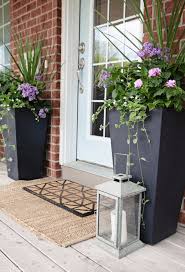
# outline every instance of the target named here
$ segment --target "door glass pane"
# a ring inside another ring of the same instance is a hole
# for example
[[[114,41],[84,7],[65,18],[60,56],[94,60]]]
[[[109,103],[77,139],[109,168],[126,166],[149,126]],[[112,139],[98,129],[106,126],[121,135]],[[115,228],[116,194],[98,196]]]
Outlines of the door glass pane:
[[[2,8],[0,6],[0,26],[2,26],[3,22]]]
[[[122,0],[110,0],[110,19],[108,20],[112,21],[119,20],[119,19],[123,19],[123,13],[124,1]]]
[[[4,43],[9,43],[10,41],[10,24],[9,24],[5,26],[4,29]]]
[[[0,47],[2,45],[3,37],[3,28],[0,28]]]
[[[125,17],[129,17],[135,15],[136,14],[135,7],[134,9],[133,5],[130,0],[127,0],[126,5]],[[140,0],[135,0],[136,3],[139,7],[140,5]]]
[[[97,120],[92,124],[92,135],[101,136],[103,136],[103,131],[102,127],[104,123],[104,111],[102,111],[99,115]],[[92,103],[93,115],[96,112],[99,107],[100,106],[104,105],[102,104],[104,103],[94,102]]]
[[[125,28],[127,36],[132,40],[137,47],[140,47],[140,43],[131,35],[133,35],[139,39],[141,38],[141,34],[140,34],[142,30],[141,28],[141,24],[139,19],[135,19],[133,20],[129,20],[129,21],[125,23]],[[125,39],[125,53],[128,58],[132,60],[133,60],[138,58],[137,54],[136,50],[137,51],[136,47],[130,42],[129,43],[128,39]]]
[[[4,63],[4,46],[0,46],[0,64],[2,64]],[[2,69],[2,66],[0,65],[0,69]]]
[[[101,69],[101,68],[105,69],[110,65],[118,65],[123,66],[125,61],[127,61],[124,56],[125,55],[130,59],[134,60],[138,58],[136,52],[137,50],[133,44],[128,41],[120,31],[127,35],[139,48],[140,46],[137,40],[134,40],[132,34],[141,40],[141,30],[142,32],[141,24],[139,20],[135,15],[135,13],[131,5],[130,0],[125,1],[121,0],[95,0],[94,5],[95,9],[103,15],[97,15],[97,12],[95,10],[94,17],[94,24],[93,67],[93,76],[94,82],[92,90],[92,108],[91,112],[95,112],[99,104],[103,102],[105,97],[110,97],[110,94],[107,93],[107,89],[103,87],[99,88],[97,80],[97,76]],[[99,118],[95,123],[91,125],[92,129],[91,134],[94,135],[106,137],[109,137],[109,129],[106,125],[108,124],[108,113],[105,109],[101,114]],[[102,131],[98,130],[100,125],[104,125]],[[138,0],[138,4],[140,4],[140,0]],[[110,25],[109,20],[111,23]],[[102,31],[104,34],[103,36]]]
[[[94,63],[101,63],[106,61],[106,54],[107,40],[105,36],[101,32],[106,33],[107,29],[107,27],[99,27],[99,28],[94,30]]]
[[[100,73],[102,70],[104,66],[95,66],[93,70],[94,79],[93,90],[93,100],[104,100],[105,96],[105,90],[102,86],[101,88],[98,84],[99,82]]]
[[[5,47],[4,50],[4,64],[7,65],[10,63],[10,55],[7,49]],[[10,48],[10,46],[6,45],[9,50]]]
[[[7,3],[4,7],[4,24],[8,23],[9,21],[9,6]]]
[[[106,22],[107,16],[108,0],[95,0],[95,4],[94,7],[97,12],[95,12],[95,23],[96,27],[98,25],[105,24]],[[98,14],[99,13],[101,14]]]
[[[111,61],[118,61],[123,59],[123,57],[121,53],[118,51],[124,52],[124,41],[123,36],[117,29],[121,30],[122,32],[124,31],[123,26],[123,22],[120,23],[112,25],[114,26],[109,26],[109,40],[110,38],[111,42],[109,42],[109,56],[108,60]]]

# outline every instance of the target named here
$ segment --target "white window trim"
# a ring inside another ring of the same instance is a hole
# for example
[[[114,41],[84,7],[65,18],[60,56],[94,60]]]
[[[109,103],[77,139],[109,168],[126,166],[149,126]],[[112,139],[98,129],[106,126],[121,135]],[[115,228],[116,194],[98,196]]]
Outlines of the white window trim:
[[[69,163],[76,160],[77,140],[77,111],[78,89],[77,68],[78,70],[78,54],[79,32],[79,22],[80,0],[62,0],[62,53],[62,57],[61,61],[62,65],[61,74],[61,96],[60,119],[61,120],[60,127],[60,164],[64,164]]]

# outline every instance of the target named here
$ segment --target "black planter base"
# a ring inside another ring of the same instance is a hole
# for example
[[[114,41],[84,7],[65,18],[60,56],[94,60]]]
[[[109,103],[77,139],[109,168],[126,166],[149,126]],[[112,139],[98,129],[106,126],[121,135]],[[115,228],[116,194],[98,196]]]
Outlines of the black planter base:
[[[41,119],[37,122],[32,112],[26,109],[12,109],[9,113],[5,119],[8,129],[4,134],[5,141],[6,145],[5,151],[7,164],[8,174],[9,177],[15,180],[28,180],[35,179],[43,177],[43,170],[45,154],[45,147],[47,131],[47,125],[48,119]]]
[[[141,238],[144,243],[154,244],[168,237],[176,232],[180,209],[185,188],[185,179],[184,175],[185,163],[185,112],[181,112],[179,113],[172,110],[162,109],[151,111],[150,116],[146,122],[146,128],[152,144],[148,144],[144,133],[140,129],[138,137],[139,139],[140,156],[146,158],[148,162],[142,162],[143,173],[147,191],[147,196],[150,201],[146,206],[144,218],[146,227],[141,229]],[[115,128],[115,124],[119,123],[119,112],[112,110],[109,115],[111,142],[113,155],[116,153],[128,153],[128,146],[127,142],[128,130],[126,126],[122,126],[121,128]],[[141,175],[138,163],[136,145],[132,144],[131,148],[134,155],[132,158],[135,165],[131,169],[131,173],[135,182],[141,180]]]

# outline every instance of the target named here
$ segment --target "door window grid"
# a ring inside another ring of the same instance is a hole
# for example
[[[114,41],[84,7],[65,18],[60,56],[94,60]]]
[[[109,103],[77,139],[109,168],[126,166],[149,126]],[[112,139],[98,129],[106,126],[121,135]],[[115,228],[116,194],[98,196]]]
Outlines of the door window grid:
[[[112,61],[109,57],[111,51],[110,48],[110,42],[105,38],[103,38],[103,33],[102,35],[99,31],[99,35],[104,39],[104,41],[105,56],[97,58],[95,52],[96,54],[97,45],[96,36],[97,28],[105,29],[105,33],[107,33],[112,36],[107,36],[114,42],[118,42],[118,46],[123,45],[122,51],[126,54],[126,45],[119,42],[113,38],[114,36],[110,34],[112,26],[108,22],[95,25],[97,16],[95,11],[94,18],[94,42],[93,67],[93,74],[95,69],[99,69],[101,71],[103,67],[107,68],[110,64],[119,65],[123,66],[125,61],[126,61],[123,57],[118,55],[118,58],[114,60],[113,58]],[[121,25],[121,32],[125,32],[126,25],[130,22],[134,22],[134,19],[137,24],[139,20],[137,15],[133,15],[127,7],[129,5],[129,1],[123,4],[123,18],[112,21],[110,17],[111,12],[110,8],[111,0],[101,1],[107,4],[107,21],[111,21],[111,23],[118,26]],[[108,113],[105,108],[103,115],[100,120],[91,125],[92,129],[91,130],[91,134],[95,136],[109,137],[109,130],[106,126],[108,123]],[[103,101],[107,98],[107,90],[108,89],[104,88],[104,97],[99,97],[99,99],[93,99],[97,96],[93,93],[98,92],[103,93],[97,86],[96,82],[93,82],[92,101],[91,99],[92,111],[94,113],[99,105],[102,105]],[[100,133],[99,126],[101,122],[103,126]],[[136,59],[137,55],[129,57],[132,59]],[[116,55],[116,50],[114,47],[113,49]],[[101,2],[96,0],[96,4]],[[98,9],[95,4],[95,9],[99,10]],[[125,39],[121,41],[125,43]],[[138,33],[140,37],[141,33]],[[104,57],[104,61],[100,61],[103,59]],[[103,12],[99,11],[101,14]],[[101,21],[102,18],[98,20]],[[117,31],[116,29],[117,33],[120,33]],[[127,51],[128,53],[128,46]],[[130,44],[129,45],[131,48]]]
[[[9,66],[10,64],[10,59],[9,54],[4,44],[8,47],[10,46],[10,27],[9,8],[9,1],[7,0],[0,0],[0,65],[0,70],[4,69],[3,66]]]

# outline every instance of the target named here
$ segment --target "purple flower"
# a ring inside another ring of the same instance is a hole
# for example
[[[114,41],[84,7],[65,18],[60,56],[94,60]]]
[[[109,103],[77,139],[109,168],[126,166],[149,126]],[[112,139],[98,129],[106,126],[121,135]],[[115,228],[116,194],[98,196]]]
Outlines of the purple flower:
[[[148,75],[150,77],[156,77],[161,75],[161,69],[159,68],[153,68],[149,70]]]
[[[100,80],[104,81],[108,79],[111,75],[110,72],[104,70],[104,72],[103,70],[100,76]]]
[[[175,88],[176,86],[176,80],[168,80],[165,85],[166,87],[171,88]]]
[[[106,80],[110,78],[111,74],[111,73],[105,70],[103,70],[100,75],[99,82],[98,86],[100,87],[104,86],[102,87],[106,87]]]
[[[152,43],[148,42],[144,43],[143,46],[142,50],[140,50],[137,54],[139,57],[143,59],[155,57],[161,57],[162,55],[162,49],[157,47],[154,47]]]
[[[161,48],[153,48],[149,55],[151,56],[149,57],[160,57],[162,55],[162,51]]]
[[[152,43],[148,42],[146,42],[143,44],[143,48],[147,50],[153,50],[154,47]]]
[[[32,101],[36,99],[36,94],[37,96],[39,92],[36,86],[32,86],[32,85],[28,83],[24,83],[20,85],[19,85],[18,89],[21,93],[24,98],[28,98],[29,101]]]
[[[134,85],[136,89],[140,89],[143,85],[143,83],[141,79],[139,79],[135,81],[134,84]]]
[[[147,56],[146,55],[144,50],[140,50],[137,54],[141,59],[143,59]]]
[[[46,118],[46,113],[44,109],[40,109],[38,115],[39,117],[43,119]]]

